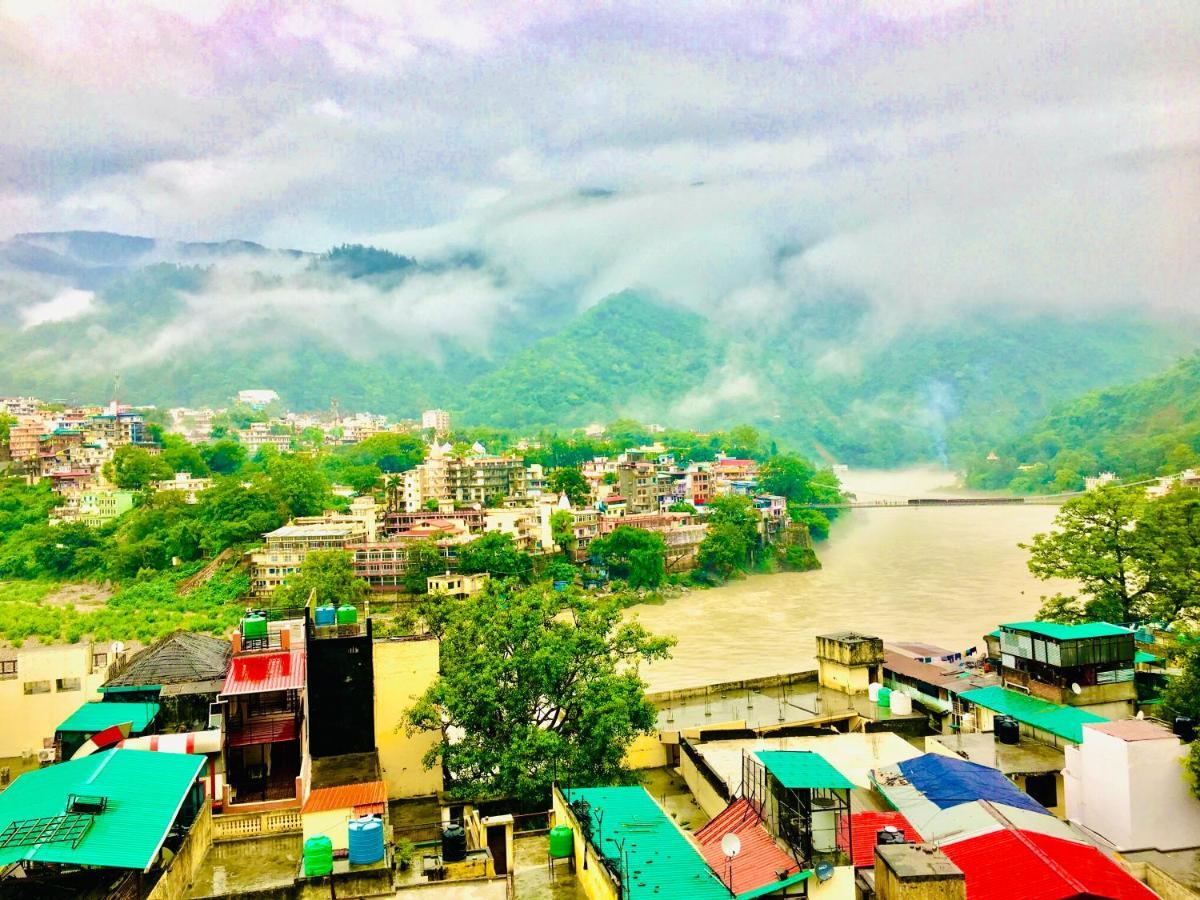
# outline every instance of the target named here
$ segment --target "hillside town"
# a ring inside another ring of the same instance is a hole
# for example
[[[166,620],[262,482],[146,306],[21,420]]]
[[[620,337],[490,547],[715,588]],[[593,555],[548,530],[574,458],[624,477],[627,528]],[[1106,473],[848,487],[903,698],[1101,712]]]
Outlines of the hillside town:
[[[504,774],[486,766],[472,783],[463,748],[502,741],[455,724],[444,689],[475,663],[453,658],[498,625],[493,611],[547,609],[544,639],[565,610],[581,621],[629,587],[687,586],[712,554],[710,536],[730,529],[728,498],[736,498],[761,551],[814,547],[799,495],[767,492],[781,464],[719,449],[703,460],[679,458],[661,441],[559,467],[527,461],[539,438],[527,436],[503,453],[458,440],[443,409],[398,424],[370,414],[285,413],[273,391],[251,390],[232,400],[256,419],[231,429],[228,410],[79,406],[0,397],[8,428],[5,464],[10,478],[54,493],[46,524],[105,531],[158,502],[196,508],[221,481],[258,476],[155,468],[130,487],[129,462],[230,441],[267,468],[277,456],[308,457],[389,434],[413,436],[420,461],[330,490],[337,503],[226,546],[178,585],[181,599],[224,564],[247,574],[228,628],[171,631],[152,640],[9,641],[0,651],[0,703],[10,724],[0,736],[0,896],[124,898],[312,897],[581,898],[1036,898],[1193,896],[1200,849],[1200,802],[1184,775],[1196,722],[1161,714],[1164,693],[1180,674],[1184,637],[1167,624],[991,622],[972,647],[941,647],[921,634],[886,642],[868,629],[818,634],[814,669],[711,683],[648,693],[632,674],[648,719],[627,736],[609,774],[593,780],[553,758],[529,795],[462,786],[497,782]],[[566,722],[559,698],[544,692],[526,707],[548,734]],[[523,676],[511,675],[485,709],[495,718]],[[1198,480],[1187,471],[1149,486],[1150,497]],[[846,495],[836,492],[806,506],[836,507]],[[336,562],[342,580],[319,577]],[[478,671],[467,692],[490,682]]]

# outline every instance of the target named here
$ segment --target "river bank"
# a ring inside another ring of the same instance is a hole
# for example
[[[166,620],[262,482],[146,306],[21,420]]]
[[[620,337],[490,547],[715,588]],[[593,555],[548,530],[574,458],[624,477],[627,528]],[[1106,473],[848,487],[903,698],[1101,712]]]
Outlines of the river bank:
[[[653,631],[677,636],[673,657],[643,671],[651,691],[670,690],[708,682],[756,677],[814,668],[815,635],[852,628],[893,640],[921,640],[956,649],[982,645],[982,635],[1001,622],[1033,618],[1043,596],[1069,587],[1039,582],[1026,569],[1026,552],[1017,545],[1051,526],[1056,510],[1055,506],[1019,506],[855,509],[838,518],[829,537],[818,549],[823,568],[815,571],[752,576],[715,588],[668,597],[662,605],[638,607],[638,618]],[[862,498],[931,495],[954,488],[954,472],[924,467],[891,472],[851,471],[844,479],[847,489]]]

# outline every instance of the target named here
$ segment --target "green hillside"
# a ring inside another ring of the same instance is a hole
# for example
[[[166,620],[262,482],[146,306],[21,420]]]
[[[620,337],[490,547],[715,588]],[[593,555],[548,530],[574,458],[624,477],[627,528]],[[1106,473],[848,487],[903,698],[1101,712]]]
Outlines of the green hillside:
[[[1072,490],[1082,486],[1082,476],[1108,470],[1126,479],[1173,473],[1200,463],[1200,356],[1193,356],[1162,374],[1119,387],[1096,391],[1063,405],[997,450],[998,459],[974,458],[969,467],[969,485],[984,488],[1008,488],[1021,491]]]

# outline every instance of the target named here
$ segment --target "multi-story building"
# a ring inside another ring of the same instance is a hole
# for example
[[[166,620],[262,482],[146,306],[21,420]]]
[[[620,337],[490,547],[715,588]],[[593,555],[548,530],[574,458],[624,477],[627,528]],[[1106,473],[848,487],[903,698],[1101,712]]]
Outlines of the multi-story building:
[[[35,415],[42,402],[33,397],[0,397],[0,414],[17,417]]]
[[[456,525],[444,524],[439,526],[418,527],[380,542],[348,545],[346,549],[352,553],[352,562],[355,575],[365,580],[373,590],[394,592],[403,588],[408,571],[411,548],[416,542],[433,542],[444,559],[447,571],[457,566],[457,546],[471,540],[471,535]]]
[[[5,711],[6,725],[0,732],[0,765],[21,766],[22,759],[28,767],[37,767],[39,751],[49,750],[45,758],[53,758],[53,739],[57,726],[84,702],[100,699],[99,687],[106,681],[113,665],[124,660],[127,648],[119,642],[85,642],[78,644],[0,648],[0,705]]]
[[[672,480],[665,466],[656,461],[640,460],[621,464],[617,468],[617,488],[620,494],[627,502],[627,511],[632,515],[658,512],[671,502],[672,494]]]
[[[411,513],[424,508],[429,501],[452,501],[457,504],[471,504],[498,505],[506,500],[523,499],[527,496],[528,473],[522,460],[516,457],[476,455],[459,458],[448,456],[448,448],[435,442],[426,461],[404,474],[403,485],[404,508]]]
[[[183,493],[185,498],[185,503],[194,504],[198,502],[198,494],[212,486],[213,482],[212,478],[197,477],[188,472],[176,472],[173,478],[161,481],[155,483],[155,489],[158,493],[171,491]]]
[[[265,599],[291,575],[299,571],[308,553],[317,550],[346,550],[348,545],[366,542],[366,529],[360,521],[331,522],[322,521],[314,524],[290,524],[264,535],[265,547],[250,552],[251,572],[251,591],[254,598]]]
[[[276,391],[269,389],[249,389],[239,391],[236,397],[236,402],[250,407],[257,410],[264,408],[268,405],[281,399]]]
[[[9,442],[9,450],[11,459],[15,462],[28,462],[36,459],[38,455],[40,439],[47,429],[47,422],[39,416],[24,416],[18,418],[18,422],[10,427]]]
[[[1045,701],[1070,707],[1085,708],[1094,713],[1111,718],[1121,718],[1135,714],[1137,696],[1134,673],[1136,648],[1134,631],[1104,622],[1067,625],[1043,622],[1019,622],[1000,626],[1001,678],[1004,686]]]
[[[109,407],[108,411],[94,415],[87,419],[84,425],[84,431],[89,442],[101,443],[110,448],[128,445],[141,445],[154,444],[146,438],[144,418],[142,414]]]
[[[449,433],[451,428],[451,420],[448,412],[441,409],[433,409],[423,411],[421,417],[421,429],[432,429],[437,437],[441,437]]]
[[[66,492],[66,502],[50,512],[50,524],[75,522],[95,528],[103,527],[133,508],[135,493],[131,491],[113,488],[103,488],[95,487]]]
[[[173,408],[169,412],[171,423],[170,432],[180,435],[192,443],[204,443],[210,439],[212,432],[212,418],[214,414],[213,410],[206,408],[201,409]]]
[[[292,448],[292,435],[285,433],[280,434],[274,433],[269,423],[250,423],[248,428],[237,433],[239,442],[245,446],[249,456],[255,456],[263,446],[270,446],[282,453],[290,452]]]
[[[517,507],[485,510],[485,531],[509,534],[519,549],[529,552],[549,551],[553,545],[550,520],[554,507],[550,504],[541,503],[534,507]]]

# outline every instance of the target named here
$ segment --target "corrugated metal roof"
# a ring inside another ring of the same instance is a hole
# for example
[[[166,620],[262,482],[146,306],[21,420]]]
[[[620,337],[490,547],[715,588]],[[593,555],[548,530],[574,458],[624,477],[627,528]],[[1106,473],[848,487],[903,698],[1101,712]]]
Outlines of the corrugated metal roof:
[[[901,812],[862,811],[850,814],[848,831],[845,817],[838,818],[838,848],[844,851],[851,849],[853,866],[859,868],[872,866],[874,862],[874,852],[879,831],[890,826],[899,829],[909,843],[918,842],[924,839]]]
[[[306,658],[304,650],[293,650],[268,653],[250,653],[233,657],[221,694],[225,696],[286,690],[297,690],[304,687]]]
[[[373,781],[368,783],[348,785],[312,790],[301,812],[305,814],[337,809],[349,809],[386,803],[386,787],[382,781]]]
[[[819,753],[812,751],[759,751],[755,754],[771,774],[779,780],[783,787],[790,789],[853,789],[853,783],[843,775]]]
[[[56,731],[65,732],[95,733],[114,725],[132,721],[131,733],[144,732],[161,708],[158,703],[148,702],[89,702],[82,705],[57,727]]]
[[[1150,664],[1160,662],[1161,658],[1155,654],[1140,650],[1136,650],[1135,653],[1134,660],[1136,664]]]
[[[999,686],[990,686],[960,693],[961,698],[995,712],[1011,716],[1020,722],[1077,743],[1082,742],[1082,726],[1089,723],[1109,721],[1106,717],[1081,709],[1056,704]]]
[[[1056,640],[1075,640],[1111,636],[1128,635],[1132,633],[1130,629],[1102,622],[1067,625],[1048,622],[1029,621],[1013,623],[1002,624],[1001,629],[1024,631],[1036,634]]]
[[[585,800],[590,806],[591,845],[604,856],[621,860],[621,869],[625,877],[627,900],[729,900],[730,893],[696,848],[642,787],[569,788],[562,793],[570,804]]]
[[[942,810],[967,802],[986,800],[1049,815],[1048,811],[1010,781],[999,770],[966,760],[935,753],[929,753],[900,763],[897,767],[913,787]]]
[[[698,831],[695,835],[700,845],[700,852],[711,867],[725,880],[731,878],[729,885],[735,894],[742,894],[770,884],[779,890],[780,872],[785,878],[800,871],[800,865],[778,846],[763,825],[762,820],[747,799],[740,797]],[[729,833],[737,835],[742,843],[740,851],[730,866],[722,850],[722,839]]]
[[[1113,900],[1149,900],[1158,896],[1122,869],[1111,859],[1090,845],[1020,830],[1004,830],[943,846],[942,851],[965,873],[967,900],[1007,900],[1018,896],[1026,900],[1064,900],[1083,896],[1109,898]]]
[[[764,885],[758,888],[737,894],[734,900],[757,900],[757,898],[769,895],[799,883],[811,877],[815,873],[811,868],[791,874],[782,880]]]
[[[76,848],[67,842],[0,848],[0,867],[22,860],[143,870],[153,862],[173,821],[207,760],[202,756],[122,749],[115,749],[26,773],[15,780],[0,796],[0,834],[15,821],[61,815],[65,810],[69,794],[105,797],[108,807],[93,819]]]

